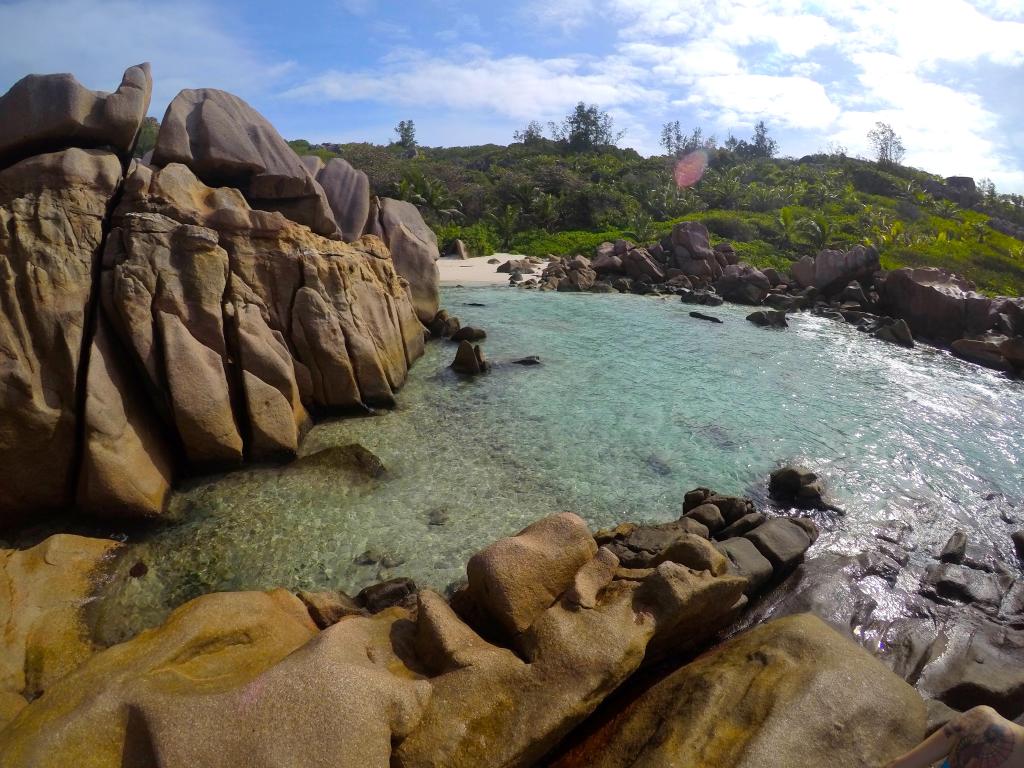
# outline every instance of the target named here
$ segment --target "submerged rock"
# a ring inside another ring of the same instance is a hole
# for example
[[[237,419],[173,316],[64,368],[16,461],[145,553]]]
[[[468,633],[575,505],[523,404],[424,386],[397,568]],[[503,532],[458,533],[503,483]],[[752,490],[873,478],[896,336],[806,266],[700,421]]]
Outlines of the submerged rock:
[[[690,317],[697,319],[706,321],[717,324],[722,324],[724,321],[719,318],[696,311],[689,312]]]
[[[745,319],[754,324],[762,327],[779,328],[787,328],[788,324],[785,311],[771,310],[759,310],[749,315]]]

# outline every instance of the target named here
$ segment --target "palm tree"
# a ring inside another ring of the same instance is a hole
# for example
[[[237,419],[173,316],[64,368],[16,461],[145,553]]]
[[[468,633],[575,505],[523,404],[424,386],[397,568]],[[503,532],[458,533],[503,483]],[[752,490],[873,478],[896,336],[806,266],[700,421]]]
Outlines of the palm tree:
[[[789,205],[780,209],[777,220],[782,230],[783,243],[789,248],[793,247],[796,237],[798,229],[798,222],[795,209]]]
[[[824,249],[829,245],[833,239],[835,234],[835,227],[831,220],[822,213],[816,213],[810,217],[804,218],[800,223],[801,227],[808,238],[818,251]]]
[[[510,246],[511,241],[517,230],[521,210],[517,207],[512,205],[507,205],[496,213],[490,213],[489,217],[493,223],[498,234],[502,241],[502,247],[507,250]]]

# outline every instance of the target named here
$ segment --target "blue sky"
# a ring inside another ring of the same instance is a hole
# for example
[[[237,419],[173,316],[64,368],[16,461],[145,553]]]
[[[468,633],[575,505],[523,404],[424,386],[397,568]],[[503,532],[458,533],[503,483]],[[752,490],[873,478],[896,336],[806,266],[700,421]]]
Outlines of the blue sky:
[[[1024,192],[1024,0],[511,0],[501,3],[450,0],[317,0],[287,4],[257,0],[187,0],[153,3],[111,0],[0,0],[0,91],[28,72],[72,71],[90,88],[112,90],[126,66],[148,59],[153,63],[155,90],[152,113],[158,117],[179,88],[216,86],[239,94],[267,116],[286,137],[323,141],[388,141],[399,119],[414,119],[421,144],[509,143],[514,131],[532,119],[557,120],[580,99],[609,110],[626,134],[621,144],[654,154],[662,123],[678,119],[686,128],[701,124],[706,134],[748,136],[755,121],[765,119],[785,154],[797,156],[838,144],[853,154],[869,154],[865,133],[879,120],[891,123],[907,145],[906,163],[939,173],[990,177],[1001,191]]]

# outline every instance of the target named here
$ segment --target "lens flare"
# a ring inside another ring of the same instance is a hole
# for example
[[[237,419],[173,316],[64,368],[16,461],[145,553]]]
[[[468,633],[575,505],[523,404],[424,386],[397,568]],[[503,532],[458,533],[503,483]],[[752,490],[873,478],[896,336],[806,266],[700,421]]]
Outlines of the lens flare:
[[[674,179],[679,188],[688,188],[700,181],[707,167],[708,161],[708,154],[702,150],[697,150],[684,156],[676,163],[674,171]]]

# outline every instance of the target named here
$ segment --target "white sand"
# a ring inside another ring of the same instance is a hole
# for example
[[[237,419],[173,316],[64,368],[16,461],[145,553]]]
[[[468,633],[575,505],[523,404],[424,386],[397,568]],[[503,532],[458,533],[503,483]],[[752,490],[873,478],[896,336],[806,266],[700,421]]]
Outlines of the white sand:
[[[483,285],[507,285],[510,274],[496,272],[498,266],[511,259],[521,259],[525,256],[503,253],[498,253],[490,256],[482,256],[463,260],[448,258],[441,258],[437,262],[440,273],[440,285],[451,285],[476,286]],[[546,264],[540,264],[533,266],[539,276]],[[499,263],[493,264],[487,263],[492,259],[497,259]]]

